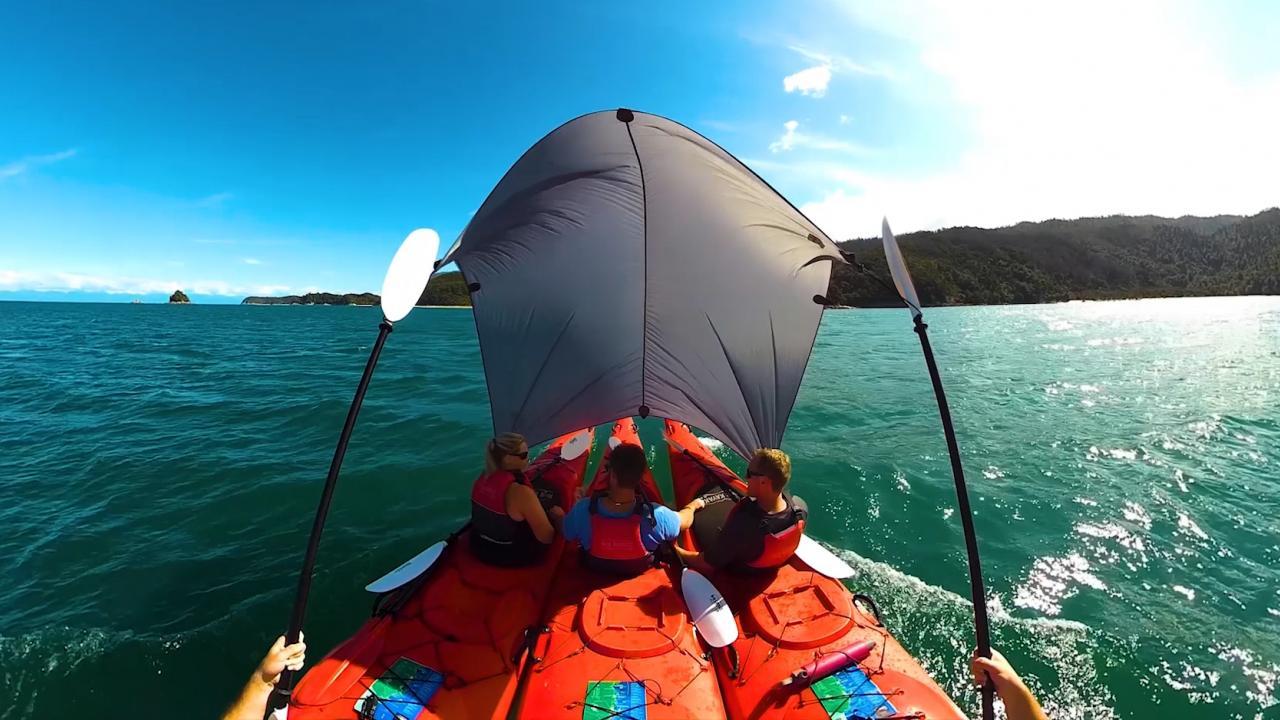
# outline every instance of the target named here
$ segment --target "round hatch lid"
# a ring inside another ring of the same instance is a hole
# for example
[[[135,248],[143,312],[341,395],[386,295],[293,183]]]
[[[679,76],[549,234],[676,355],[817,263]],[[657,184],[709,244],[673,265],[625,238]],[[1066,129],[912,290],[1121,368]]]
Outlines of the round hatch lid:
[[[580,628],[584,640],[592,650],[611,657],[626,658],[654,657],[675,648],[675,640],[684,629],[686,620],[681,601],[662,573],[647,573],[589,593],[580,610]]]
[[[785,567],[766,591],[751,599],[746,614],[761,636],[782,647],[800,649],[817,647],[843,637],[853,625],[853,606],[850,594],[839,582],[809,571],[789,571]]]

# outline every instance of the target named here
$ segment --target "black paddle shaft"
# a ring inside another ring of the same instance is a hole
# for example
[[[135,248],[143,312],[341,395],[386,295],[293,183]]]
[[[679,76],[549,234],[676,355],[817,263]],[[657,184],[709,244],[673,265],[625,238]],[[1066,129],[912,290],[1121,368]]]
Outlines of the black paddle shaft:
[[[948,448],[956,490],[966,547],[973,603],[976,640],[979,656],[991,657],[989,628],[984,584],[975,529],[961,459],[947,400],[927,333],[927,325],[920,316],[916,315],[914,320],[931,379]],[[984,720],[990,720],[994,717],[993,694],[995,689],[989,679],[982,687],[982,711]]]
[[[373,373],[386,340],[393,327],[390,321],[384,319],[379,326],[379,333],[354,396],[333,456],[326,481],[314,519],[302,567],[299,575],[297,589],[286,635],[286,645],[298,642],[304,619],[313,577],[319,545],[346,450]],[[268,720],[272,712],[288,704],[295,680],[293,671],[286,669],[282,673],[268,701],[264,720]]]

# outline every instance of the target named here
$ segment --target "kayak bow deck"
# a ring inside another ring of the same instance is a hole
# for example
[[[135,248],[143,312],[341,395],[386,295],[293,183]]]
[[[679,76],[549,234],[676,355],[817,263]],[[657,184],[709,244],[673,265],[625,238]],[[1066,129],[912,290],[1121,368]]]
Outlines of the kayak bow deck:
[[[729,646],[713,649],[699,637],[679,591],[680,579],[675,568],[655,566],[632,578],[605,575],[586,568],[577,545],[557,538],[542,561],[524,569],[486,566],[469,551],[464,528],[451,537],[437,564],[414,581],[379,597],[374,616],[303,678],[292,699],[290,719],[565,718],[655,720],[682,718],[962,718],[960,711],[881,623],[873,601],[814,571],[796,557],[775,571],[752,574],[714,573],[709,577],[732,611],[740,634]],[[679,505],[727,487],[740,494],[746,487],[683,423],[665,421],[673,486]],[[527,470],[564,508],[571,505],[590,454],[561,462],[559,451],[572,434],[557,439]],[[607,489],[610,450],[620,443],[641,444],[634,420],[618,420],[585,496]],[[639,493],[660,504],[663,496],[647,469]],[[688,550],[698,549],[694,534],[685,530],[680,541]]]

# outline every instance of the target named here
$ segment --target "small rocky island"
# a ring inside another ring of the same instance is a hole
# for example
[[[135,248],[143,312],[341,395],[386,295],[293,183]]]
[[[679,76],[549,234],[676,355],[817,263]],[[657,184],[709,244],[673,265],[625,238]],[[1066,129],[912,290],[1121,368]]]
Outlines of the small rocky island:
[[[183,291],[179,289],[174,292],[169,298],[168,302],[171,304],[190,304],[190,299]]]

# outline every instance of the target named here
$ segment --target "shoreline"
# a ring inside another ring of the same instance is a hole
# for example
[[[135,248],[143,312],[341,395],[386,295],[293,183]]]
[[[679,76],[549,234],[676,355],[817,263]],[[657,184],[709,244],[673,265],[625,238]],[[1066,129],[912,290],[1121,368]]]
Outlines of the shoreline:
[[[1124,302],[1150,300],[1194,300],[1240,298],[1266,299],[1280,297],[1280,294],[1250,294],[1228,295],[1217,294],[1213,295],[1163,295],[1157,296],[1078,298],[1026,303],[998,303],[994,304],[966,303],[925,304],[924,308],[989,307],[1011,307],[1081,303]],[[163,300],[136,302],[129,300],[96,300],[9,298],[0,297],[0,303],[134,305],[156,306],[183,305],[206,307],[221,307],[246,306],[259,307],[282,306],[289,307],[308,306],[375,308],[379,305],[314,303],[307,304],[295,303],[196,302],[173,303]],[[878,304],[874,305],[847,305],[825,307],[826,311],[871,310],[898,310],[904,306]],[[416,308],[444,309],[472,309],[472,305],[417,305]]]

